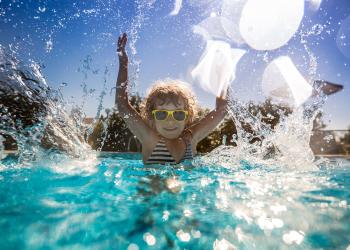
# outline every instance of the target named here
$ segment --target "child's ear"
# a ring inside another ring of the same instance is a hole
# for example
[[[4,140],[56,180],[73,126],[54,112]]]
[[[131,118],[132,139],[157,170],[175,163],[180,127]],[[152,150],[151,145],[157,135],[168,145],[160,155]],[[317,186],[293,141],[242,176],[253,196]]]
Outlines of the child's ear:
[[[153,117],[149,120],[149,124],[151,128],[155,129],[156,128],[155,123],[155,121]]]

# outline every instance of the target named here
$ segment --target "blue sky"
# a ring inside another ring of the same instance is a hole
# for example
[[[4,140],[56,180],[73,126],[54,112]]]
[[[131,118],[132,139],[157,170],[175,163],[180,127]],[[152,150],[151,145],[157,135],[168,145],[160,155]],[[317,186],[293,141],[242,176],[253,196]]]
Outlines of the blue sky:
[[[189,80],[189,71],[197,64],[206,44],[202,37],[193,33],[193,27],[213,13],[220,13],[220,0],[184,0],[178,15],[172,16],[168,14],[173,10],[175,1],[143,0],[133,1],[109,0],[90,1],[66,0],[44,1],[36,0],[16,1],[0,0],[0,43],[5,46],[10,46],[16,50],[20,58],[25,61],[31,59],[43,65],[43,73],[49,85],[57,89],[63,82],[68,84],[61,89],[66,99],[80,105],[84,104],[83,108],[88,116],[96,116],[100,93],[105,92],[102,103],[104,108],[112,108],[114,101],[114,87],[117,74],[117,64],[115,42],[119,34],[125,31],[129,34],[129,45],[128,50],[132,65],[130,74],[134,84],[132,90],[144,94],[153,81],[167,77]],[[305,2],[305,13],[298,31],[288,43],[280,48],[269,52],[256,51],[245,44],[241,45],[231,42],[232,47],[244,49],[248,52],[242,59],[237,70],[237,78],[231,85],[238,99],[260,101],[264,99],[261,89],[261,75],[267,63],[263,59],[271,60],[281,55],[288,55],[295,63],[299,71],[307,77],[309,70],[309,57],[304,46],[300,41],[302,33],[319,30],[319,34],[311,34],[306,37],[307,47],[317,59],[316,78],[342,84],[346,87],[342,92],[329,97],[324,107],[325,119],[330,129],[344,129],[350,126],[350,35],[344,25],[350,24],[350,0],[322,0],[319,11],[313,11],[308,8],[310,1]],[[198,85],[192,84],[201,105],[212,108],[216,97],[203,91]],[[342,38],[343,46],[341,52],[336,41],[339,31],[346,32]],[[84,84],[88,93],[84,96]],[[137,67],[139,71],[134,75]]]

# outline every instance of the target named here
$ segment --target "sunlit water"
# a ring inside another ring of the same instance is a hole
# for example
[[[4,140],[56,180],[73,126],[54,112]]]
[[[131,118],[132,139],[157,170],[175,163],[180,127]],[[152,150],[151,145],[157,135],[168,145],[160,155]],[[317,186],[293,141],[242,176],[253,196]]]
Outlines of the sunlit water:
[[[201,165],[198,158],[190,165],[144,167],[138,154],[112,154],[104,153],[88,162],[72,161],[58,155],[52,155],[52,160],[39,161],[25,168],[14,168],[15,159],[8,156],[2,160],[0,176],[0,228],[1,234],[0,249],[54,249],[59,248],[74,249],[156,249],[228,249],[222,247],[226,244],[242,249],[345,249],[349,246],[350,221],[350,161],[337,159],[323,162],[317,171],[289,171],[278,166],[254,165],[242,160],[240,164],[230,166],[210,165]]]

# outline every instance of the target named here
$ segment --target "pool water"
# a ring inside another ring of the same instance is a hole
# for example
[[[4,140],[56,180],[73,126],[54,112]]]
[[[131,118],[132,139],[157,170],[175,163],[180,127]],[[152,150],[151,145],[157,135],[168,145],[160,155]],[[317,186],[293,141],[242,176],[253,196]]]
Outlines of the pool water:
[[[13,155],[2,160],[0,167],[0,249],[234,249],[350,249],[350,160],[338,159],[321,161],[317,171],[302,171],[290,170],[277,166],[252,165],[245,161],[233,166],[204,165],[198,160],[174,166],[157,166],[143,167],[140,154],[122,154],[102,153],[83,160],[70,160],[57,153],[48,156],[46,160],[20,166]]]

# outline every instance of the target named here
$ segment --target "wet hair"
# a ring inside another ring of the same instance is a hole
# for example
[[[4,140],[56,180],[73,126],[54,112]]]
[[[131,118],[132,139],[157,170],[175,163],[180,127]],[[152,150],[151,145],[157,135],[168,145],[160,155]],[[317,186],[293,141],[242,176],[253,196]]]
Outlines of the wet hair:
[[[143,118],[147,121],[153,121],[152,111],[156,108],[157,104],[171,103],[177,106],[180,104],[179,101],[182,98],[184,101],[184,109],[188,111],[188,117],[187,124],[191,124],[196,118],[197,114],[197,102],[195,97],[193,93],[188,84],[179,80],[169,79],[164,80],[156,81],[148,91],[148,93],[141,106],[141,114]]]

